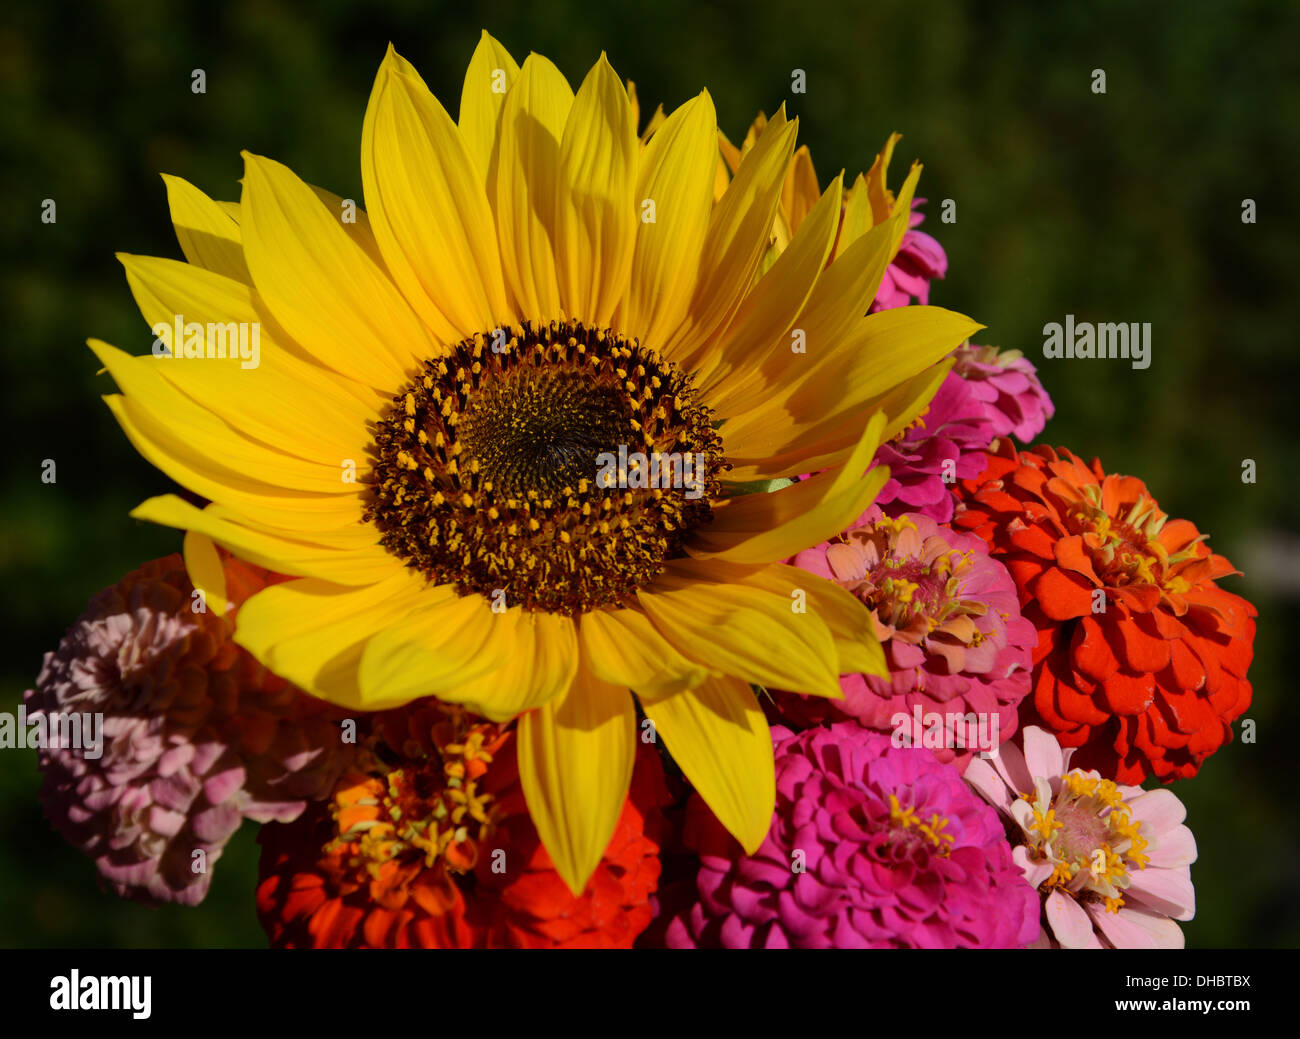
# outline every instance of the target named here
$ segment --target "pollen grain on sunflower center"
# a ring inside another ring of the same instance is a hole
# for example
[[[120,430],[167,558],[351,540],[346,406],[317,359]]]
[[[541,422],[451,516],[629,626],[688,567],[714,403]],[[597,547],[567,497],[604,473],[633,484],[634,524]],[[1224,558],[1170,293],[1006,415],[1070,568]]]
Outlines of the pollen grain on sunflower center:
[[[527,609],[571,615],[602,606],[625,604],[681,551],[684,535],[708,518],[727,466],[709,408],[699,403],[690,377],[635,340],[571,321],[515,327],[504,335],[478,334],[433,360],[394,396],[391,409],[376,425],[374,470],[364,518],[378,526],[383,546],[436,583],[452,583],[461,594],[480,593]]]

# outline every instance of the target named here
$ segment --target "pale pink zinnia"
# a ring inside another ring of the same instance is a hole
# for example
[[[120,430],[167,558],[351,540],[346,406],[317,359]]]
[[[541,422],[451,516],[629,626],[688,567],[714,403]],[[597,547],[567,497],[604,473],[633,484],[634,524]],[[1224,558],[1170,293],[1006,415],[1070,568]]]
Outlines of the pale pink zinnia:
[[[1043,925],[1037,944],[1044,947],[1089,948],[1182,948],[1185,940],[1176,921],[1191,920],[1196,908],[1189,866],[1198,856],[1193,835],[1183,823],[1185,807],[1168,788],[1149,791],[1104,780],[1097,772],[1068,768],[1072,750],[1063,751],[1055,736],[1035,726],[1023,729],[1023,749],[1014,741],[1006,743],[991,761],[973,759],[963,777],[1011,823],[1013,854],[1027,881],[1039,890],[1043,906]]]
[[[47,653],[35,687],[24,696],[29,721],[60,715],[103,716],[100,747],[48,746],[37,754],[43,777],[41,796],[47,816],[72,844],[94,859],[105,883],[120,896],[147,902],[199,903],[208,890],[212,870],[226,843],[244,819],[287,822],[297,818],[310,800],[328,796],[353,747],[344,742],[336,712],[267,672],[230,640],[232,621],[210,612],[193,612],[193,589],[179,554],[147,563],[98,595],[53,652]]]

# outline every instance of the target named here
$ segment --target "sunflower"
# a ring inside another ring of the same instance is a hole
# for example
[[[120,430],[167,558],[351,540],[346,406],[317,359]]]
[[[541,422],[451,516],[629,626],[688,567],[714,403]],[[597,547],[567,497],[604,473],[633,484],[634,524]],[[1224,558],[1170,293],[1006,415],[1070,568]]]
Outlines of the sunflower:
[[[363,207],[305,183],[280,163],[247,153],[239,204],[215,202],[183,180],[166,178],[172,217],[186,262],[122,255],[131,290],[153,329],[184,327],[185,345],[137,358],[95,340],[90,344],[123,392],[105,398],[129,439],[152,464],[209,503],[201,509],[174,495],[148,499],[132,515],[185,530],[194,581],[221,605],[216,546],[294,579],[263,590],[240,607],[235,638],[269,668],[320,697],[358,712],[390,708],[430,694],[498,722],[518,717],[518,766],[530,813],[560,875],[578,893],[603,855],[627,795],[637,739],[662,739],[689,779],[745,849],[762,843],[775,804],[771,742],[752,685],[839,696],[839,673],[883,671],[868,612],[842,588],[777,563],[835,534],[867,508],[885,474],[862,477],[878,444],[914,420],[945,373],[938,361],[979,326],[964,316],[921,306],[864,317],[906,227],[907,207],[829,260],[841,220],[842,177],[830,183],[777,259],[762,270],[798,126],[777,111],[715,200],[719,147],[714,105],[705,91],[668,115],[643,144],[626,89],[602,54],[575,94],[553,63],[534,53],[520,66],[485,33],[466,73],[457,123],[391,46],[378,72],[362,130]],[[193,329],[258,330],[261,356],[251,363],[191,348]],[[767,494],[742,491],[809,471],[820,474]]]

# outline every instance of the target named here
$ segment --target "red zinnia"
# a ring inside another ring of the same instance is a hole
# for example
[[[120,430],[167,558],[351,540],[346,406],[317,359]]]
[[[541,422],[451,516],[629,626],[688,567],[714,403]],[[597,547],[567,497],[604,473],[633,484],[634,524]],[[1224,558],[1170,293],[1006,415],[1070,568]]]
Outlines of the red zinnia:
[[[1250,706],[1251,687],[1245,676],[1252,657],[1256,610],[1249,602],[1216,586],[1216,579],[1237,572],[1225,558],[1211,552],[1191,522],[1167,519],[1138,478],[1106,474],[1097,460],[1089,466],[1068,450],[1043,447],[1018,452],[1005,437],[989,456],[989,466],[979,478],[960,482],[953,527],[980,533],[1015,578],[1025,616],[1038,628],[1033,697],[1022,704],[1022,724],[1042,724],[1056,733],[1063,747],[1078,747],[1075,764],[1127,784],[1138,784],[1151,774],[1166,782],[1195,775],[1202,762],[1232,737],[1230,724]]]
[[[659,878],[658,844],[646,832],[667,796],[662,768],[652,747],[638,755],[631,791],[604,857],[580,897],[575,898],[556,871],[529,818],[516,767],[513,729],[474,717],[456,707],[425,700],[375,718],[370,767],[342,779],[332,801],[290,825],[267,825],[262,830],[261,880],[257,894],[259,916],[274,946],[285,948],[629,947],[652,919],[651,899]]]

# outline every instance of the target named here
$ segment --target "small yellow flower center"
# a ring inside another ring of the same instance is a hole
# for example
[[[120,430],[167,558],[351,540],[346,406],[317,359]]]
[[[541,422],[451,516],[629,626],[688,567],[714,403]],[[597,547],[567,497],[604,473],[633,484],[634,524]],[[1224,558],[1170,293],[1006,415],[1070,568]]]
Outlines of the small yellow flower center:
[[[954,548],[929,559],[900,550],[899,539],[905,532],[916,532],[916,523],[905,517],[882,517],[869,526],[851,531],[843,538],[847,543],[873,547],[879,560],[850,591],[875,610],[881,621],[898,629],[908,629],[917,619],[923,619],[927,629],[932,631],[950,618],[959,615],[982,616],[987,608],[983,603],[963,598],[960,593],[963,576],[972,566],[972,553]],[[971,641],[977,644],[983,637],[972,629]]]
[[[479,790],[479,779],[493,757],[484,744],[489,728],[481,725],[462,732],[460,739],[440,745],[435,754],[422,753],[390,769],[374,756],[368,775],[354,775],[351,782],[341,784],[331,807],[338,835],[324,849],[328,855],[343,851],[351,867],[365,869],[376,878],[385,864],[421,862],[428,867],[440,861],[452,872],[463,873],[475,867],[478,848],[492,827],[493,795]]]
[[[1043,890],[1060,889],[1079,898],[1103,901],[1111,912],[1123,906],[1122,890],[1129,886],[1131,869],[1145,869],[1149,858],[1144,852],[1148,843],[1116,784],[1076,768],[1062,777],[1061,791],[1052,798],[1043,784],[1035,794],[1021,794],[1021,799],[1030,807],[1029,821],[1021,826],[1033,858],[1051,863],[1054,871],[1042,885]]]
[[[954,836],[945,832],[950,824],[949,820],[939,813],[931,813],[928,819],[920,817],[913,806],[904,808],[896,795],[890,793],[890,821],[895,830],[905,835],[918,837],[931,847],[940,856],[946,857],[950,854]]]
[[[1179,564],[1196,557],[1196,545],[1205,538],[1200,537],[1181,551],[1171,555],[1157,539],[1168,518],[1148,495],[1142,495],[1122,514],[1112,515],[1103,508],[1103,487],[1089,484],[1081,489],[1084,500],[1070,508],[1067,517],[1073,533],[1082,534],[1098,577],[1112,586],[1151,585],[1176,594],[1187,592],[1191,585],[1174,571]]]

